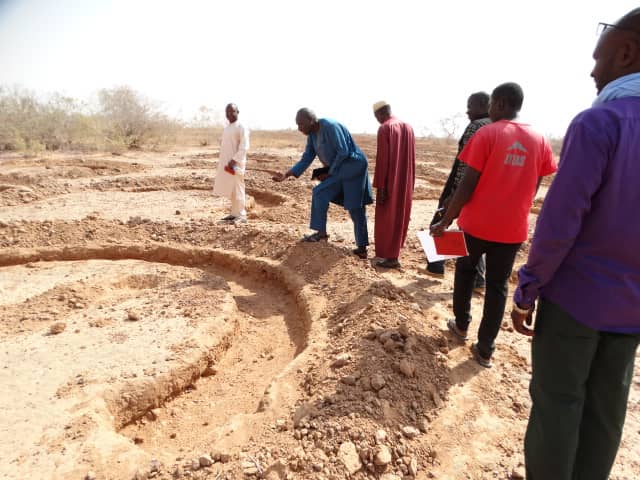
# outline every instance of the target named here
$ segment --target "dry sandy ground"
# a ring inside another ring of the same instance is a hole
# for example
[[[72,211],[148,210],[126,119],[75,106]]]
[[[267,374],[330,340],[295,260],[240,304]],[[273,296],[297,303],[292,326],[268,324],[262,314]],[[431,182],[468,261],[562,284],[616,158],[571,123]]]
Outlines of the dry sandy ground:
[[[468,349],[446,333],[445,320],[451,315],[452,267],[442,281],[424,275],[424,259],[414,232],[428,225],[453,155],[455,147],[419,141],[416,194],[409,239],[401,257],[402,270],[382,271],[352,255],[352,227],[344,211],[331,206],[329,231],[332,242],[316,244],[298,242],[307,229],[311,181],[306,178],[274,185],[270,172],[285,170],[301,152],[304,137],[295,134],[258,143],[250,155],[247,185],[251,205],[248,224],[235,226],[219,222],[229,205],[210,195],[218,150],[189,148],[167,153],[129,153],[123,156],[70,154],[28,158],[0,156],[0,304],[0,479],[260,478],[279,479],[509,479],[522,472],[522,440],[530,404],[527,390],[530,371],[528,340],[514,333],[505,318],[493,369],[482,369],[471,359]],[[623,442],[611,479],[639,479],[640,462],[635,453],[640,440],[640,373],[636,370]],[[356,139],[372,160],[375,146],[372,136]],[[475,297],[474,312],[477,319],[483,297]],[[373,209],[369,209],[370,236],[373,241]],[[526,247],[516,263],[524,262]]]

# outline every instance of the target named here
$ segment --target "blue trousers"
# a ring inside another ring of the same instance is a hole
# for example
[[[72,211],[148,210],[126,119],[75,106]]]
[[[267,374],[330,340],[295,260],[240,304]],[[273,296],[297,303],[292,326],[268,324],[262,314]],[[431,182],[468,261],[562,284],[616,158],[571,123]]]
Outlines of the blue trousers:
[[[311,211],[310,228],[317,231],[326,232],[327,218],[327,214],[330,202],[335,199],[343,196],[343,187],[341,181],[332,181],[331,177],[312,188],[313,189],[312,196]],[[355,242],[358,247],[363,247],[369,245],[368,238],[368,230],[365,205],[348,210],[354,225],[354,230]]]
[[[366,210],[364,206],[357,208],[348,210],[354,225],[354,232],[355,242],[358,247],[364,247],[369,245],[368,238],[367,219],[366,214]]]

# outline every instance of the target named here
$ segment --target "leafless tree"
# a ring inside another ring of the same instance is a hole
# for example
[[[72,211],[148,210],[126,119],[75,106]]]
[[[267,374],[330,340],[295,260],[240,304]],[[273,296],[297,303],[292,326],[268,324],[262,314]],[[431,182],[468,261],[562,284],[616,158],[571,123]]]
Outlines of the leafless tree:
[[[461,125],[461,121],[465,116],[461,113],[457,113],[450,117],[440,118],[440,126],[446,138],[450,140],[457,138],[457,133]]]
[[[158,107],[128,86],[122,86],[111,89],[102,89],[98,95],[100,107],[100,114],[105,123],[104,127],[107,139],[115,145],[120,144],[130,149],[139,148],[146,143],[158,143],[161,137],[168,134],[172,123],[165,114],[161,113]]]

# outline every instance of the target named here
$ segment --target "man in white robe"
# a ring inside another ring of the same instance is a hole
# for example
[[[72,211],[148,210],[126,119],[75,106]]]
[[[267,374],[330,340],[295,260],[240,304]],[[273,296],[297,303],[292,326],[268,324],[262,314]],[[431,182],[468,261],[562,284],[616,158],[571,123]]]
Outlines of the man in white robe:
[[[219,196],[225,196],[231,200],[231,210],[229,215],[225,216],[222,220],[237,223],[246,223],[245,194],[245,185],[244,180],[246,168],[246,157],[249,146],[249,131],[238,119],[239,110],[234,103],[226,105],[225,112],[229,124],[223,131],[213,193]]]

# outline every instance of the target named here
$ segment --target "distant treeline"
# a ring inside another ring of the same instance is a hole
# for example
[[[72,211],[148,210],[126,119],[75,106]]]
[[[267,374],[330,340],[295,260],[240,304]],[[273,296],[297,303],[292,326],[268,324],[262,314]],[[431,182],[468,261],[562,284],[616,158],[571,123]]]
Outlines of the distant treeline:
[[[161,111],[159,105],[127,86],[100,90],[93,102],[83,101],[56,93],[45,96],[17,87],[12,88],[0,86],[0,151],[35,152],[61,150],[121,152],[132,149],[160,149],[178,144],[207,146],[217,142],[223,122],[223,112],[202,106],[191,120],[187,122],[171,118]],[[286,146],[298,146],[302,141],[295,130],[278,132],[263,132],[265,145],[272,146],[276,143]],[[455,142],[455,131],[449,131],[443,128],[446,137],[436,137],[429,133],[422,132],[423,137],[436,141]],[[562,138],[550,138],[555,153],[559,154],[562,143]],[[251,143],[257,146],[261,142],[255,131]],[[456,125],[451,119],[444,119],[447,125]]]
[[[18,87],[10,88],[0,86],[0,151],[24,151],[35,152],[47,150],[120,151],[131,149],[147,148],[152,149],[175,143],[178,136],[184,128],[194,127],[203,130],[215,124],[216,119],[212,119],[211,112],[203,106],[191,125],[168,117],[151,101],[129,87],[125,86],[100,90],[94,103],[85,102],[59,94],[54,94],[44,97]],[[205,134],[199,142],[205,144],[209,142]]]

